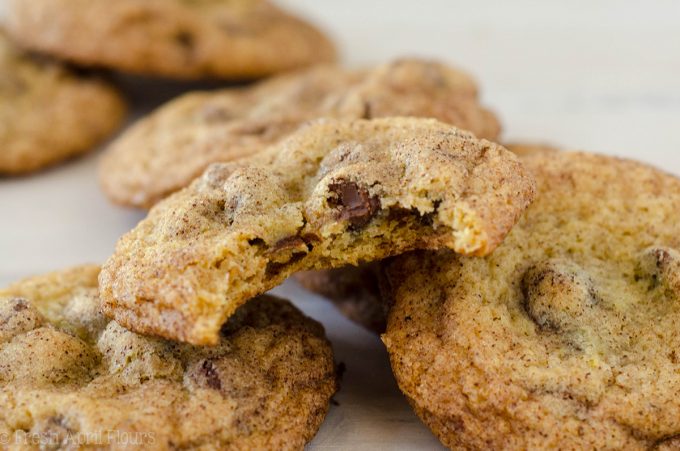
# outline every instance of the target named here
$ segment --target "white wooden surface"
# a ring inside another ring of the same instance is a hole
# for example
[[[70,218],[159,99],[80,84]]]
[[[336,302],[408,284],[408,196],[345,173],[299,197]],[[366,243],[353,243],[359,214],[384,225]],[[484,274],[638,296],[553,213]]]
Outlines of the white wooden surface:
[[[281,0],[287,6],[323,24],[338,40],[346,63],[353,66],[378,62],[403,54],[437,56],[472,72],[480,82],[484,101],[498,112],[504,124],[504,139],[539,141],[640,159],[680,175],[680,2],[673,0],[646,1],[621,0],[521,1],[381,0]],[[0,285],[21,277],[86,262],[102,262],[111,252],[116,239],[140,219],[143,213],[110,206],[100,192],[94,175],[98,153],[27,178],[0,180]],[[290,298],[325,325],[339,361],[346,363],[348,369],[335,405],[310,449],[438,449],[438,442],[414,416],[396,388],[381,341],[347,321],[327,303],[289,282],[274,291]],[[135,105],[152,104],[169,95],[164,87],[154,87],[154,99],[145,98],[149,86],[133,89]]]

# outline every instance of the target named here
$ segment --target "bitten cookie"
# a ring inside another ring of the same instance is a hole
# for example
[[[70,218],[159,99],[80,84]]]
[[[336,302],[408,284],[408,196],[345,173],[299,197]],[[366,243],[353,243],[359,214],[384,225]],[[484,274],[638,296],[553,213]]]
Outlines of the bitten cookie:
[[[11,449],[62,449],[80,448],[119,449],[134,445],[140,449],[300,449],[314,436],[324,417],[336,387],[333,356],[321,325],[306,317],[285,300],[268,297],[256,298],[238,311],[223,327],[216,347],[202,348],[136,335],[104,317],[99,311],[97,288],[98,266],[84,266],[25,280],[0,291],[0,436]]]
[[[144,75],[154,75],[178,78],[203,78],[244,79],[260,77],[316,63],[334,61],[336,52],[328,38],[313,26],[285,12],[265,0],[6,0],[5,24],[9,34],[24,47],[87,66],[99,66]]]
[[[100,178],[103,189],[111,200],[120,204],[147,208],[171,193],[186,186],[211,163],[232,161],[249,156],[285,138],[306,121],[323,117],[351,119],[393,116],[414,116],[435,118],[472,132],[481,138],[495,140],[499,132],[499,125],[494,115],[480,106],[477,97],[477,89],[472,79],[464,73],[437,62],[417,59],[400,59],[370,70],[350,71],[331,66],[323,66],[267,80],[254,86],[208,93],[190,93],[170,102],[134,125],[109,147],[100,165]]]
[[[215,344],[220,326],[247,299],[273,288],[295,271],[334,267],[376,260],[416,248],[450,248],[467,255],[484,255],[492,251],[502,240],[533,197],[533,180],[513,154],[494,143],[476,139],[472,134],[430,119],[392,118],[354,121],[322,120],[302,128],[288,139],[241,163],[215,164],[187,188],[158,203],[138,226],[119,240],[114,255],[105,263],[100,278],[103,310],[127,328],[196,344]]]
[[[306,271],[296,273],[292,276],[305,288],[327,298],[346,316],[353,321],[374,332],[381,333],[385,331],[386,320],[385,315],[386,306],[382,299],[379,288],[380,282],[380,266],[378,262],[373,262],[365,265],[351,266],[326,270]],[[517,155],[524,156],[537,153],[550,153],[558,151],[557,147],[540,144],[526,143],[510,143],[503,146]]]
[[[16,49],[0,31],[0,174],[19,174],[34,171],[90,150],[117,129],[123,118],[125,110],[124,102],[114,89],[95,79],[79,75],[56,63],[27,56]]]
[[[432,253],[421,252],[397,257],[387,266],[387,298],[392,302],[385,341],[397,381],[420,417],[448,447],[458,449],[663,449],[677,443],[680,426],[680,231],[677,215],[680,210],[680,180],[643,164],[589,153],[538,153],[522,160],[537,179],[537,198],[500,246],[486,258],[464,258],[448,252]]]

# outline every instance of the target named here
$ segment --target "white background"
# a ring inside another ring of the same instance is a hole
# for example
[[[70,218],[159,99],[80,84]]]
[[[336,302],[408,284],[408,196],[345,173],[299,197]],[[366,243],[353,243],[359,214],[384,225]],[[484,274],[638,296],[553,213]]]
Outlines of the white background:
[[[680,1],[640,1],[627,0],[510,1],[285,0],[280,3],[320,23],[337,39],[346,65],[355,66],[381,62],[399,55],[420,55],[438,57],[467,70],[478,78],[484,102],[498,113],[504,125],[504,141],[534,141],[640,159],[680,175]],[[97,187],[95,168],[100,154],[96,153],[50,170],[26,178],[0,179],[0,285],[21,277],[86,262],[102,262],[111,252],[116,239],[143,217],[143,213],[110,206]],[[383,348],[377,338],[346,321],[328,303],[303,291],[291,282],[274,290],[288,297],[325,324],[339,360],[348,367],[337,401],[311,449],[437,449],[437,441],[412,413],[395,386]],[[139,97],[149,86],[131,90],[138,114],[159,97],[167,97],[166,87],[154,87],[154,100]]]

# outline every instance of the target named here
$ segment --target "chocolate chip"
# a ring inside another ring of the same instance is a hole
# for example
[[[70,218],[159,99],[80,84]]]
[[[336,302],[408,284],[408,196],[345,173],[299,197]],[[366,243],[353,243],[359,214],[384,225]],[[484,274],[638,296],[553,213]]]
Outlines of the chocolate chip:
[[[378,196],[371,196],[366,188],[358,186],[356,183],[344,180],[338,180],[337,182],[329,184],[329,190],[337,196],[328,200],[331,206],[340,208],[339,220],[348,220],[350,223],[350,229],[356,230],[367,225],[380,209],[381,205]]]
[[[31,432],[32,432],[41,443],[43,442],[50,445],[48,449],[65,449],[74,437],[73,436],[77,431],[69,427],[66,419],[60,415],[49,417],[45,420],[38,420]]]
[[[370,102],[366,101],[365,103],[364,101],[364,107],[361,118],[364,119],[371,119],[372,117],[372,107]]]
[[[174,36],[175,41],[182,47],[188,50],[192,49],[194,46],[195,39],[193,34],[191,32],[184,30],[179,30]]]
[[[27,309],[28,308],[28,304],[26,300],[22,299],[18,299],[14,300],[15,304],[14,303],[13,310],[16,312],[20,312]]]
[[[441,200],[436,200],[433,204],[433,211],[423,215],[419,215],[418,219],[421,224],[427,227],[431,227],[434,223],[434,219],[438,212],[438,210],[441,204]]]
[[[218,371],[214,364],[211,360],[205,360],[201,366],[200,371],[205,378],[207,386],[212,389],[216,390],[220,390],[222,386]]]
[[[303,235],[297,235],[286,237],[280,240],[267,250],[266,255],[270,260],[267,265],[265,271],[268,276],[276,276],[285,266],[299,261],[307,255],[313,248],[313,243],[319,241],[319,237],[313,234],[305,234]]]
[[[271,247],[268,251],[269,254],[274,254],[289,251],[293,251],[293,253],[308,251],[311,251],[312,243],[319,242],[320,238],[314,234],[308,233],[307,234],[290,236],[280,240]]]
[[[416,208],[406,209],[407,208],[394,207],[389,209],[389,219],[395,221],[400,221],[415,218],[418,224],[427,227],[431,227],[434,223],[434,219],[437,213],[436,207],[437,209],[438,204],[435,204],[435,210],[425,214],[421,214]]]
[[[552,259],[540,263],[529,268],[524,275],[521,281],[521,288],[523,296],[522,306],[532,320],[542,329],[557,332],[565,332],[578,329],[584,318],[602,302],[588,274],[572,262]]]
[[[265,272],[267,276],[271,277],[276,275],[280,273],[282,269],[286,266],[297,262],[301,260],[306,254],[303,252],[298,252],[293,254],[289,260],[285,262],[281,262],[271,261],[266,265]]]
[[[309,247],[312,243],[319,242],[321,241],[320,237],[314,234],[310,233],[302,234],[302,238],[304,241],[308,246]]]
[[[298,249],[302,246],[307,246],[305,241],[302,237],[295,235],[297,236],[290,236],[282,239],[275,243],[269,251],[271,253],[275,253],[287,250],[293,250]]]

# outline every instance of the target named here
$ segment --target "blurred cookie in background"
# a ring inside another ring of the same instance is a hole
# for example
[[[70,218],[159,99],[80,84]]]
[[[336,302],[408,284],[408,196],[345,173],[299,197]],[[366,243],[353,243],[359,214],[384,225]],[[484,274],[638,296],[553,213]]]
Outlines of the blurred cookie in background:
[[[311,24],[285,12],[270,2],[265,0],[6,0],[6,29],[16,41],[26,48],[58,57],[83,66],[98,66],[131,73],[184,79],[215,78],[232,80],[258,78],[312,64],[335,60],[335,49],[329,38]]]
[[[135,124],[109,147],[100,165],[100,178],[103,189],[111,200],[122,205],[148,208],[171,193],[187,185],[211,163],[232,161],[252,155],[290,135],[303,123],[321,117],[345,119],[367,119],[390,116],[410,116],[434,118],[473,132],[477,137],[495,140],[500,132],[499,122],[493,114],[479,104],[475,82],[465,73],[437,61],[410,58],[396,60],[368,70],[350,71],[329,64],[270,79],[249,87],[227,89],[215,92],[190,93],[168,103]]]
[[[506,148],[514,153],[519,156],[526,156],[536,154],[540,154],[557,152],[560,150],[559,147],[549,144],[544,143],[528,142],[511,142],[507,143],[502,143]]]
[[[28,55],[20,51],[0,32],[0,174],[21,174],[37,170],[90,150],[117,130],[124,118],[126,109],[125,103],[116,90],[101,80],[81,74],[53,61]]]

